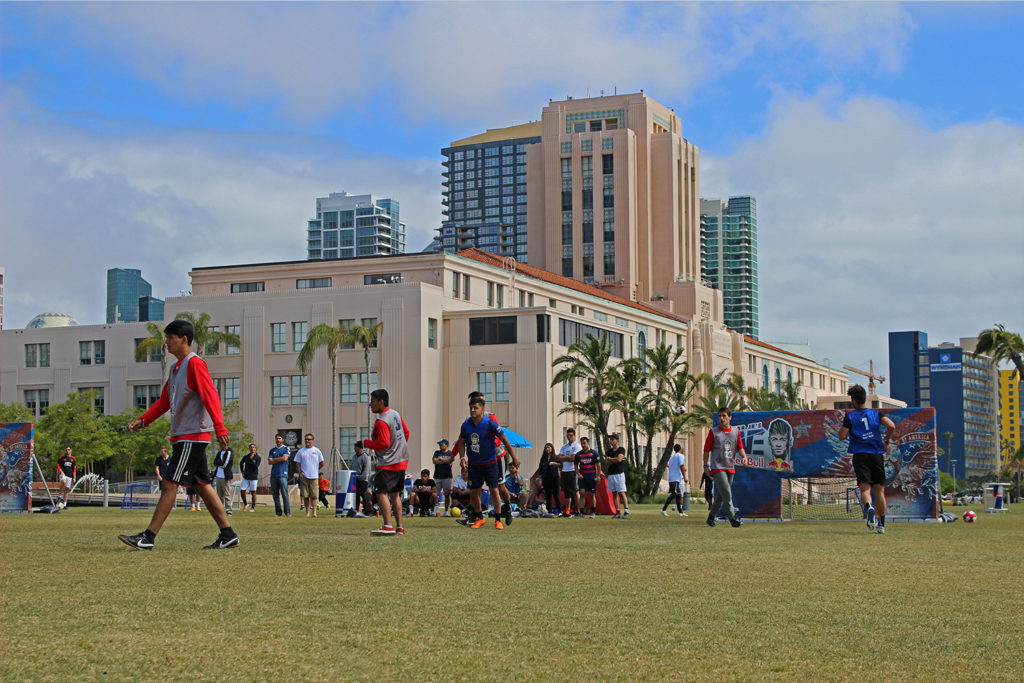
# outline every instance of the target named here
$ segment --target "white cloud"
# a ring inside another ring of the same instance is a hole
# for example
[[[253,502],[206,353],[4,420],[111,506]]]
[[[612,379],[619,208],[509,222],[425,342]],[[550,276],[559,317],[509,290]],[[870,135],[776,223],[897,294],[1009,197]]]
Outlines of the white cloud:
[[[187,270],[204,265],[299,259],[305,258],[305,220],[313,214],[315,197],[343,189],[399,198],[411,248],[425,246],[440,220],[439,167],[435,160],[409,160],[369,154],[317,138],[156,128],[126,135],[101,133],[45,120],[39,111],[8,105],[0,118],[6,142],[0,160],[0,234],[7,271],[5,318],[9,327],[19,327],[41,310],[60,309],[85,322],[103,321],[107,267],[140,267],[158,297],[173,296],[188,288]]]
[[[772,121],[763,138],[744,143],[726,157],[703,156],[702,195],[753,194],[758,203],[761,338],[768,340],[809,340],[820,356],[830,357],[834,365],[866,363],[870,358],[886,369],[887,331],[917,329],[928,332],[931,344],[971,336],[999,321],[1016,330],[1024,329],[1024,315],[1019,302],[1024,286],[1024,233],[1020,229],[1024,198],[1019,186],[1024,175],[1024,128],[998,120],[928,130],[913,113],[887,101],[857,97],[836,105],[827,98],[782,97],[774,106]]]

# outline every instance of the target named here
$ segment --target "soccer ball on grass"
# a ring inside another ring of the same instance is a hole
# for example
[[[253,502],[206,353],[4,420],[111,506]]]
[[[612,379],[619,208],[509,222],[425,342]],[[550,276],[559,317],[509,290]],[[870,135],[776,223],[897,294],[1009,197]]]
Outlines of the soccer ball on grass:
[[[461,514],[461,509],[456,506],[452,506],[450,510],[452,516],[455,517],[459,517]]]
[[[963,517],[964,522],[969,523],[973,523],[977,518],[977,514],[972,510],[968,510],[963,513],[962,519]]]

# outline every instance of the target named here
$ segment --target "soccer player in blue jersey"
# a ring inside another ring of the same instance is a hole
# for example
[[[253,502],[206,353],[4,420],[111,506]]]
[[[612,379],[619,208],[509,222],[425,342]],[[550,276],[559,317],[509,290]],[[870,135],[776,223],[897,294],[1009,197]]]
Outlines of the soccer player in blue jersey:
[[[471,502],[476,519],[470,526],[475,529],[481,528],[486,523],[482,514],[481,489],[486,484],[493,504],[500,500],[499,486],[501,480],[497,463],[498,453],[495,443],[496,439],[502,443],[515,464],[519,464],[501,427],[486,415],[484,397],[475,395],[469,402],[470,416],[461,426],[460,435],[454,450],[461,454],[461,463],[463,467],[468,467]],[[505,528],[500,519],[496,517],[495,528],[499,530]]]
[[[839,440],[849,439],[848,451],[852,454],[853,467],[859,489],[866,522],[869,529],[881,534],[885,532],[886,500],[884,490],[885,476],[884,455],[887,451],[895,426],[891,419],[880,415],[877,410],[866,408],[866,390],[858,384],[850,387],[847,392],[854,406],[854,410],[847,413],[838,435]],[[887,429],[884,438],[881,432],[882,425]]]

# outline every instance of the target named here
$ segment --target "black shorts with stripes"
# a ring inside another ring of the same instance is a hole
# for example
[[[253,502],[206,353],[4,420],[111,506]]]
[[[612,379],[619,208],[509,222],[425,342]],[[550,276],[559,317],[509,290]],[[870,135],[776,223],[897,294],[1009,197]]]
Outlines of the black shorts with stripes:
[[[212,478],[208,468],[206,453],[207,442],[181,441],[172,443],[172,454],[168,463],[166,479],[183,486],[208,485],[212,484]]]

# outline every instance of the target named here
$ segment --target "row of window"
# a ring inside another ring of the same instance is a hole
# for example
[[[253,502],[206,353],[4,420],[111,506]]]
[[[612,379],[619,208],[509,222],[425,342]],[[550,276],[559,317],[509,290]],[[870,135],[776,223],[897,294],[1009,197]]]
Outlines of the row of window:
[[[491,157],[499,155],[499,147],[495,146],[482,149],[475,149],[460,150],[453,152],[452,156],[454,160],[472,159],[478,157]],[[500,154],[507,155],[515,153],[520,154],[525,154],[527,144],[524,143],[513,145],[504,145],[500,147]]]

